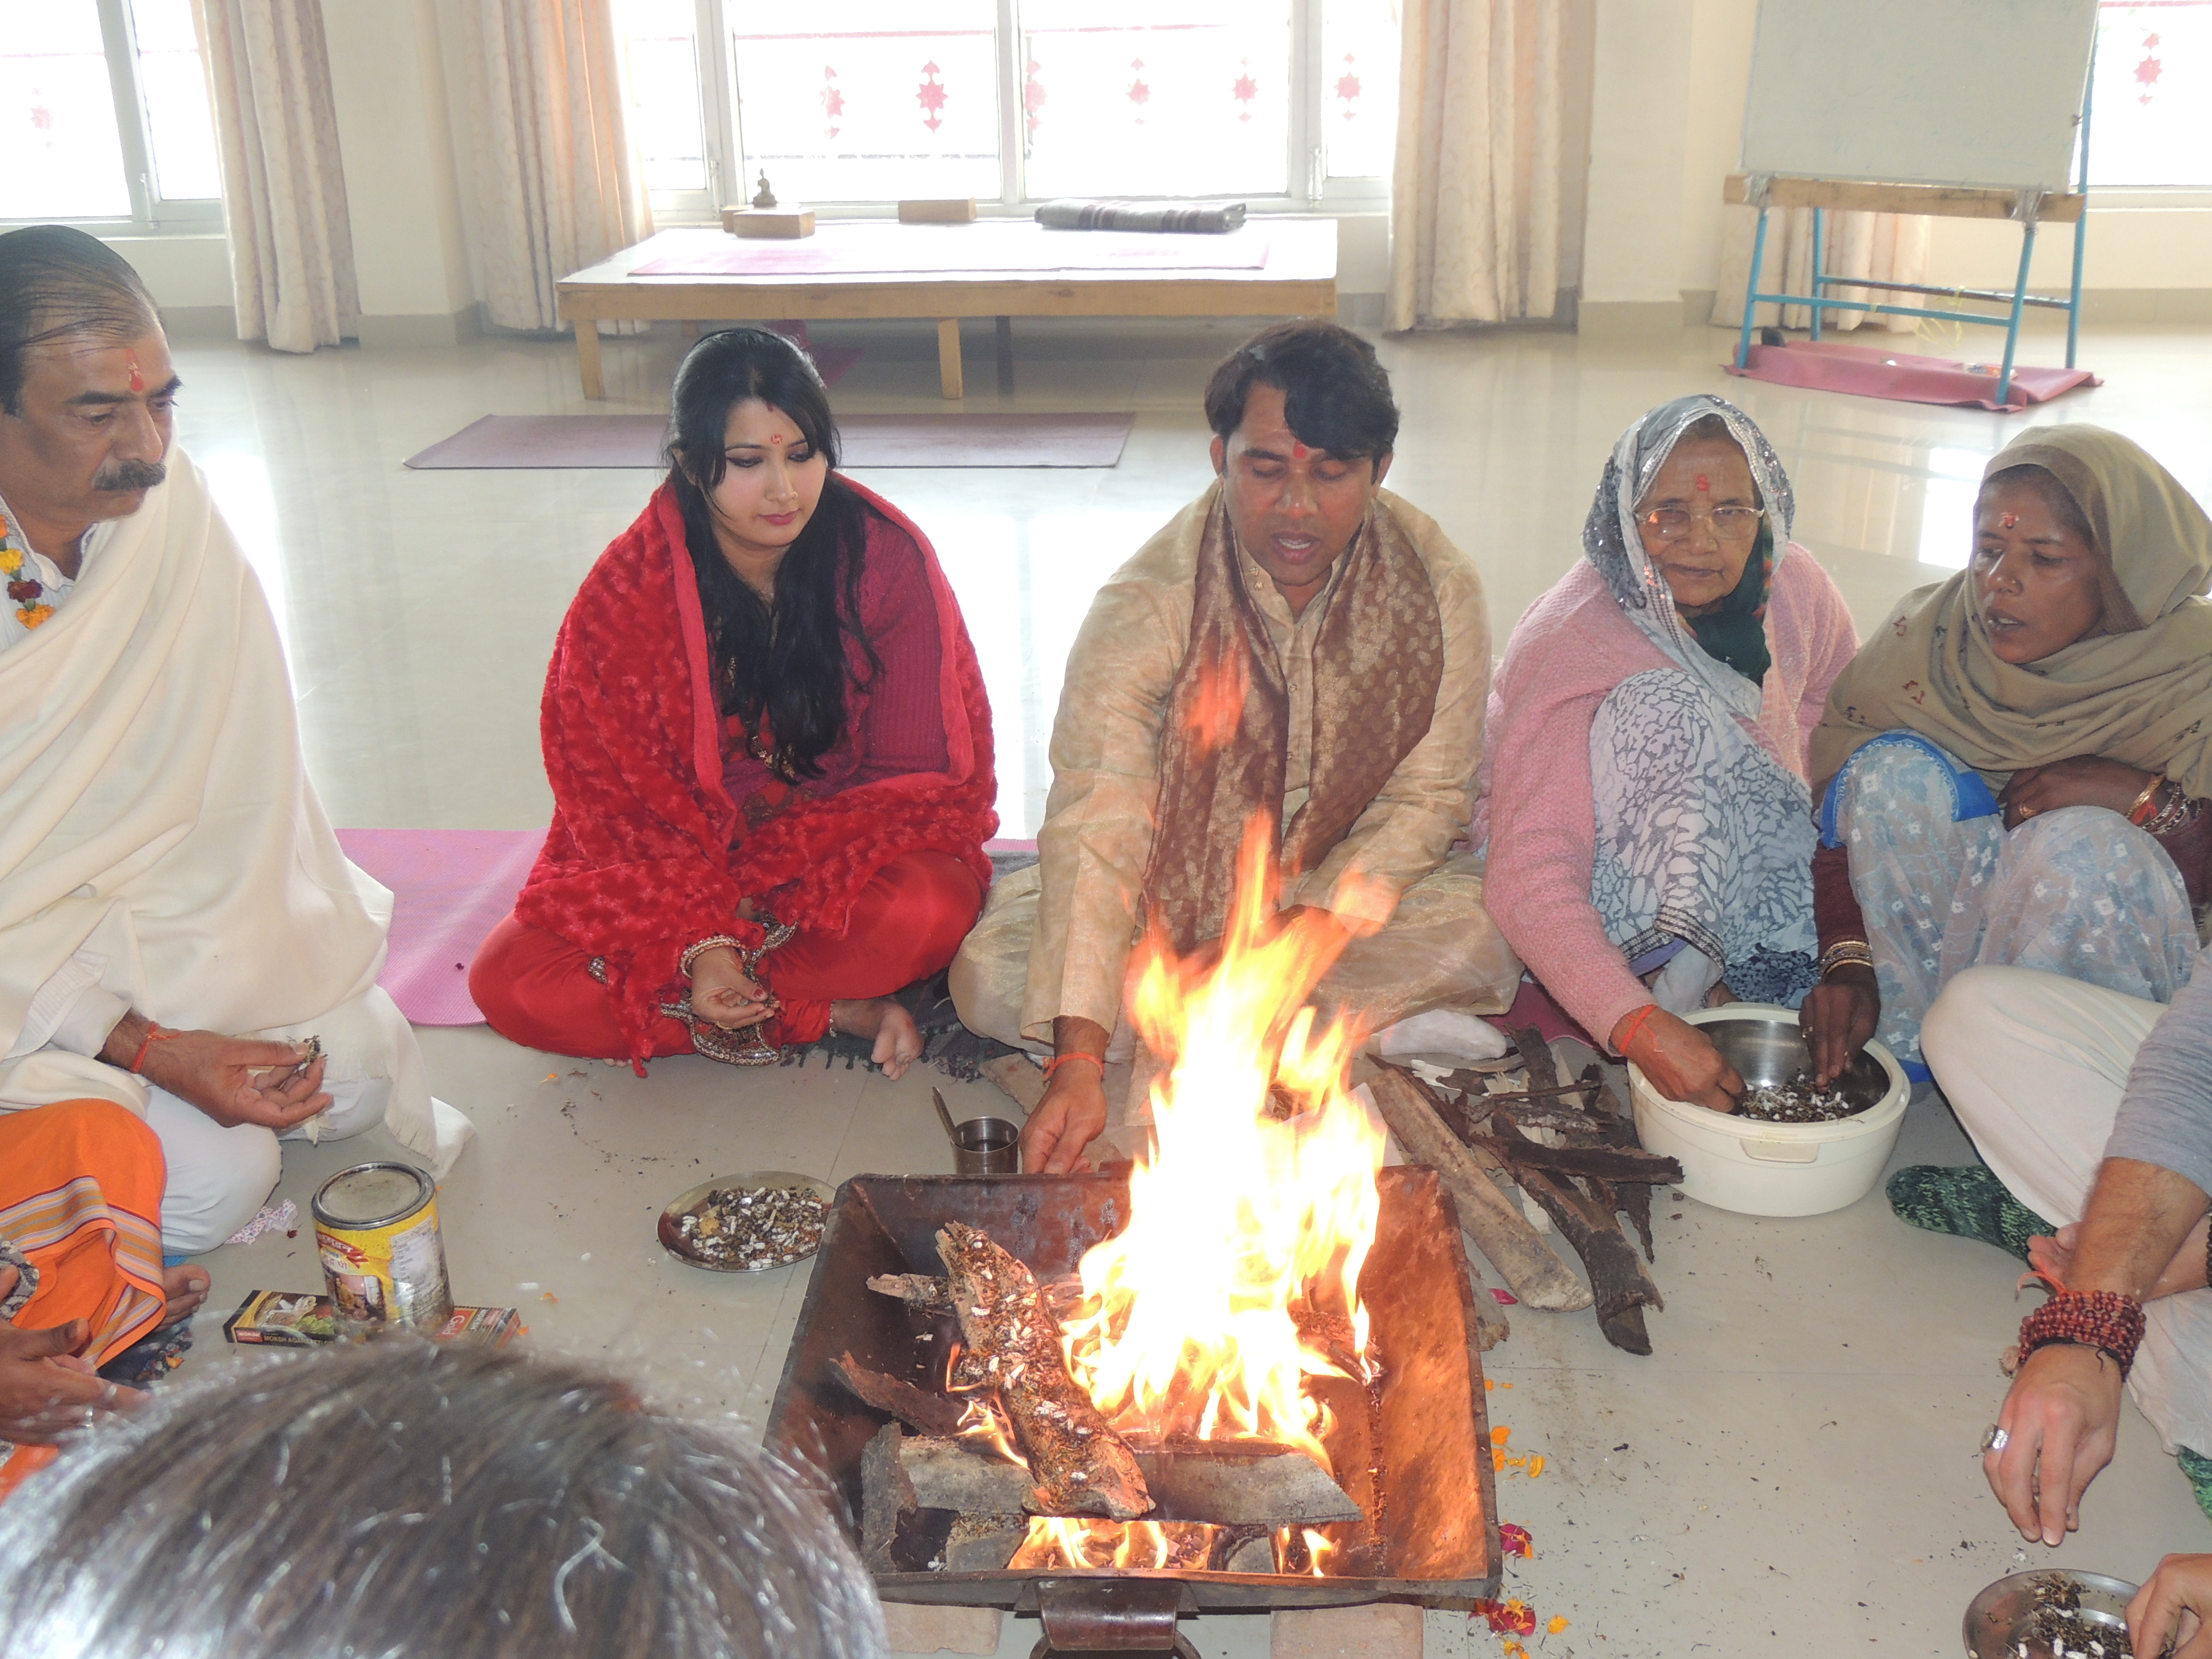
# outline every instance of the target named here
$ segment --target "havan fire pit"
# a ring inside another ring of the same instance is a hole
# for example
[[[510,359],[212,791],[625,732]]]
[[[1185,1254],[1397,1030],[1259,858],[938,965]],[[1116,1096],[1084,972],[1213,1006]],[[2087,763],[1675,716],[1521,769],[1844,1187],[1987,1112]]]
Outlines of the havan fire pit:
[[[1178,1613],[1305,1607],[1395,1601],[1435,1605],[1492,1595],[1500,1578],[1492,1464],[1475,1323],[1455,1208],[1431,1169],[1396,1168],[1379,1171],[1380,1223],[1358,1282],[1382,1374],[1378,1385],[1340,1401],[1325,1443],[1340,1484],[1367,1518],[1319,1529],[1330,1545],[1322,1573],[1136,1568],[938,1570],[955,1516],[951,1510],[918,1509],[904,1514],[871,1565],[885,1601],[997,1607],[1042,1614],[1047,1644],[1059,1651],[1172,1648]],[[861,1402],[837,1377],[842,1358],[933,1392],[944,1382],[954,1321],[869,1289],[871,1276],[943,1273],[935,1235],[949,1221],[979,1228],[1029,1267],[1041,1286],[1072,1276],[1085,1250],[1122,1229],[1129,1212],[1129,1186],[1117,1176],[1030,1176],[983,1178],[858,1176],[839,1188],[771,1413],[769,1444],[826,1481],[858,1538],[865,1454],[892,1418]]]

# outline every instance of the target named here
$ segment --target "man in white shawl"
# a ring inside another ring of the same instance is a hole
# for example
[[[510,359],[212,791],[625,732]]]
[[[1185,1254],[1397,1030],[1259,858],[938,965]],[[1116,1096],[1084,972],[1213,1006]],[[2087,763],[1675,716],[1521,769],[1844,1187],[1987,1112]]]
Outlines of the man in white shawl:
[[[140,1114],[160,1137],[167,1162],[162,1249],[172,1256],[210,1250],[252,1218],[280,1176],[279,1137],[349,1136],[379,1122],[441,1175],[471,1132],[462,1115],[429,1097],[414,1034],[375,980],[383,963],[392,895],[346,860],[305,773],[284,655],[264,596],[197,467],[171,445],[178,379],[150,298],[132,268],[93,237],[50,225],[0,235],[0,564],[9,591],[0,611],[0,1110],[102,1097]]]

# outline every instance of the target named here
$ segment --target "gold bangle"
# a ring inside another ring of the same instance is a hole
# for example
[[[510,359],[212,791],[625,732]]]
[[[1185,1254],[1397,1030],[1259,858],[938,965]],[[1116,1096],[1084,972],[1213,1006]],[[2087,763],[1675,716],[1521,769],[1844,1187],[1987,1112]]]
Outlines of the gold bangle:
[[[2136,799],[2125,815],[2128,822],[2139,827],[2153,814],[2148,811],[2159,790],[2168,780],[2160,773],[2154,775]]]

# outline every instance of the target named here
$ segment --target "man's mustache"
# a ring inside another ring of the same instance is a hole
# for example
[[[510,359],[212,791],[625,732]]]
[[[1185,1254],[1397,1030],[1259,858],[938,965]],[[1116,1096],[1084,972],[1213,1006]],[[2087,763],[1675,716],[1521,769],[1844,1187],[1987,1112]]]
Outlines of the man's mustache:
[[[162,484],[166,477],[166,466],[163,463],[131,460],[119,463],[96,474],[92,484],[96,492],[112,493],[148,490]]]

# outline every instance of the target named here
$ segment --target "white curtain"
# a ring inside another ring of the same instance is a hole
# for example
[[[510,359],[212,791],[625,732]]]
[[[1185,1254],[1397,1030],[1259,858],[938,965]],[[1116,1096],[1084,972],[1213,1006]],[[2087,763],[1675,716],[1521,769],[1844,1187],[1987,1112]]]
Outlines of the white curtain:
[[[636,151],[629,136],[612,0],[469,0],[466,21],[466,82],[473,113],[465,166],[475,203],[473,233],[488,316],[495,325],[522,329],[557,329],[556,285],[561,278],[646,239],[653,228]]]
[[[238,335],[286,351],[306,352],[356,334],[360,307],[320,0],[202,0],[198,13],[217,126]]]
[[[1931,222],[1924,216],[1832,210],[1825,214],[1823,259],[1826,275],[1911,283],[1926,281]],[[1771,210],[1759,282],[1763,291],[1809,294],[1812,276],[1812,209]],[[1741,325],[1757,222],[1756,208],[1733,204],[1724,210],[1723,248],[1712,320],[1716,325]],[[1825,312],[1822,329],[1846,331],[1867,325],[1902,332],[1914,332],[1919,319],[1855,310]],[[1835,286],[1823,290],[1825,297],[1942,308],[1937,297]],[[1757,323],[1772,325],[1800,329],[1810,325],[1809,307],[1761,303]]]
[[[1386,326],[1389,331],[1553,315],[1559,282],[1565,90],[1562,37],[1565,7],[1559,0],[1403,0],[1399,119],[1392,190],[1391,257]]]

